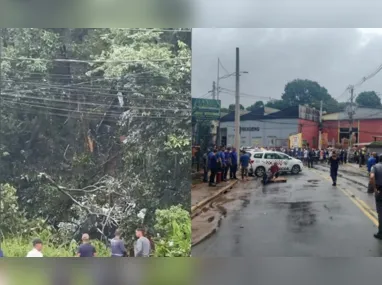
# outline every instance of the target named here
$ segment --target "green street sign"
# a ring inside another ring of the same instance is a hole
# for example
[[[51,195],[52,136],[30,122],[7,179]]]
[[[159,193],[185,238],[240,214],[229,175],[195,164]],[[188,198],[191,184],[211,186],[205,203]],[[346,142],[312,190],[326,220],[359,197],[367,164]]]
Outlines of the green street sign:
[[[221,109],[221,101],[219,100],[208,99],[198,98],[192,98],[192,116],[193,120],[219,120],[221,115],[220,111]]]

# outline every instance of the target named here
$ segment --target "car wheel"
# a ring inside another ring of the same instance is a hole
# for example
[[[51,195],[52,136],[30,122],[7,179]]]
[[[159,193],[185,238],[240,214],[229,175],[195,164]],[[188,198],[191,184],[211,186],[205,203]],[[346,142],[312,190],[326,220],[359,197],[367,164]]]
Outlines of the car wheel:
[[[298,165],[294,165],[292,168],[291,173],[294,174],[298,174],[301,170],[299,166]]]
[[[255,173],[256,176],[259,177],[263,177],[263,176],[265,172],[265,168],[263,167],[257,167]]]

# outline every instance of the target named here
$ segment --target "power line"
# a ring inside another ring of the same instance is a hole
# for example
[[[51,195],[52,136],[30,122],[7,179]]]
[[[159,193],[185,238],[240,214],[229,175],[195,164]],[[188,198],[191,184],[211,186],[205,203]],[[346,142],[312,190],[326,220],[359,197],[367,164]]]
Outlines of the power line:
[[[168,61],[185,60],[189,60],[192,58],[190,57],[183,57],[164,59],[152,59],[130,60],[89,60],[67,59],[47,59],[39,58],[17,57],[13,58],[9,57],[2,57],[2,59],[15,61],[16,60],[24,60],[39,61],[52,62],[50,61],[57,62],[64,62],[85,63],[129,63],[150,62],[164,62]]]

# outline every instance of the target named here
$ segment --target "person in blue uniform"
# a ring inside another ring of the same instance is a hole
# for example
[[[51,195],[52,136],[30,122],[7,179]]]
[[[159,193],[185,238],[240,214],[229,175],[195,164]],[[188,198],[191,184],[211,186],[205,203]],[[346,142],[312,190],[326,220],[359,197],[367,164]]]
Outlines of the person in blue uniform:
[[[338,171],[340,161],[335,151],[333,151],[332,155],[329,159],[328,165],[329,164],[330,166],[330,175],[332,179],[333,183],[332,186],[336,186]]]
[[[209,153],[208,158],[208,167],[210,171],[210,172],[209,186],[213,186],[212,187],[216,186],[215,181],[215,177],[218,169],[218,161],[217,152],[216,148],[211,152]]]

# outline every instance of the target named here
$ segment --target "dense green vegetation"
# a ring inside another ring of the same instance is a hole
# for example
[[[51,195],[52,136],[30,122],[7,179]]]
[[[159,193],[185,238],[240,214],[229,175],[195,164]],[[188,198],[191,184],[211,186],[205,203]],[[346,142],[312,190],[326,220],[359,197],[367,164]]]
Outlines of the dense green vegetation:
[[[88,232],[102,253],[115,228],[121,228],[129,246],[133,245],[135,228],[142,224],[146,226],[150,235],[155,236],[160,229],[154,227],[157,222],[156,211],[169,209],[174,205],[181,205],[177,212],[182,218],[181,226],[186,227],[184,210],[190,209],[190,180],[191,150],[190,146],[191,118],[190,72],[191,68],[191,32],[184,30],[179,31],[131,29],[2,29],[0,120],[0,150],[1,218],[0,227],[3,249],[7,255],[24,256],[32,238],[46,236],[46,256],[72,256],[72,251],[83,232]],[[181,237],[190,239],[186,228],[179,229],[173,222],[174,229],[162,234],[162,240],[167,242]],[[174,240],[183,256],[189,255],[185,246]],[[162,250],[157,255],[177,255],[172,249]]]

